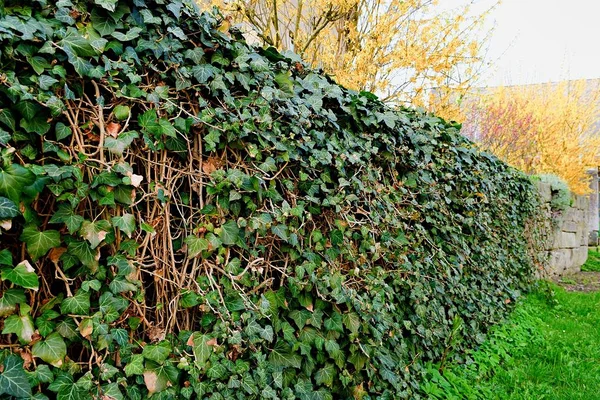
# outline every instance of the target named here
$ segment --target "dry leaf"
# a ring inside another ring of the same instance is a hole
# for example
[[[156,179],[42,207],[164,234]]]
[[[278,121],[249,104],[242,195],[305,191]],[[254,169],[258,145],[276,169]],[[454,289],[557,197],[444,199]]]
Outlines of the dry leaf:
[[[139,187],[139,186],[143,180],[143,176],[134,174],[132,174],[128,177],[130,177],[131,183],[134,187]]]
[[[19,354],[23,360],[23,368],[28,371],[30,367],[33,363],[33,357],[31,353],[27,350],[23,350],[19,352]]]
[[[202,166],[202,170],[205,174],[209,175],[213,172],[217,170],[220,163],[220,160],[214,157],[208,157],[207,159],[203,161]]]
[[[66,248],[62,247],[56,247],[58,248],[53,248],[49,253],[49,257],[52,262],[56,265],[57,265],[60,258],[67,250]]]
[[[154,326],[150,328],[149,328],[147,332],[148,337],[154,342],[160,341],[165,339],[166,333],[166,332],[163,328],[155,326]]]
[[[218,343],[216,338],[213,338],[209,340],[205,343],[209,346],[214,346],[212,347],[218,346]]]
[[[8,231],[9,230],[12,228],[12,220],[3,220],[1,221],[0,222],[0,227],[4,228],[3,229]]]
[[[144,381],[149,393],[148,394],[150,395],[157,392],[158,391],[160,391],[158,383],[158,375],[153,371],[146,371],[143,373]]]
[[[106,127],[106,132],[111,136],[115,138],[117,137],[121,129],[121,125],[117,123],[113,122],[110,122]]]

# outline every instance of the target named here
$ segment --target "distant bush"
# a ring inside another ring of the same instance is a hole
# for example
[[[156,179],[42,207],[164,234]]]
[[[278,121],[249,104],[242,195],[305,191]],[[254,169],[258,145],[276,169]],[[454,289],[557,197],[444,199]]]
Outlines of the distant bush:
[[[550,204],[552,209],[556,211],[565,211],[572,203],[572,199],[571,192],[568,185],[564,180],[559,177],[555,175],[549,174],[543,174],[539,176],[540,181],[548,184],[551,186],[551,190],[552,198]]]
[[[388,109],[371,94],[351,92],[305,66],[296,56],[252,47],[221,26],[219,13],[198,14],[194,1],[4,1],[0,7],[0,61],[2,68],[0,95],[0,223],[2,234],[0,299],[1,347],[0,397],[75,399],[101,398],[320,399],[418,398],[425,362],[445,359],[482,340],[489,325],[501,319],[531,279],[533,268],[523,234],[538,205],[531,181],[490,154],[480,153],[453,125],[421,111]]]

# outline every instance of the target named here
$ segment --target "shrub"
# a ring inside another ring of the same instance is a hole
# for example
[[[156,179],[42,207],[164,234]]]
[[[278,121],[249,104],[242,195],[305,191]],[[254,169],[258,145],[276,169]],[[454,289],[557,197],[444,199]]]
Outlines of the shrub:
[[[535,191],[527,178],[459,135],[458,127],[419,110],[389,110],[371,94],[349,91],[305,66],[295,55],[253,48],[221,26],[218,12],[199,14],[193,1],[5,1],[0,8],[0,60],[3,72],[0,93],[0,216],[2,231],[0,317],[3,325],[0,382],[0,396],[78,398],[261,398],[306,399],[419,397],[418,385],[425,361],[435,362],[481,341],[488,326],[500,319],[532,277],[532,266],[522,234],[536,206]]]
[[[541,182],[549,184],[551,188],[551,198],[550,205],[553,211],[561,212],[566,210],[567,208],[571,206],[572,200],[571,192],[566,182],[558,176],[550,174],[543,174],[538,176]]]

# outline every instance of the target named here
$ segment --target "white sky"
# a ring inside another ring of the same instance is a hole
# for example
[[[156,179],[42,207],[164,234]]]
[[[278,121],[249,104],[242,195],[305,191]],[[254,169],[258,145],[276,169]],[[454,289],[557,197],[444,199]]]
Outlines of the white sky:
[[[511,85],[563,80],[567,79],[600,78],[600,0],[503,0],[487,21],[495,28],[489,47],[488,61],[492,64],[482,82],[485,85]],[[478,0],[478,7],[488,7],[495,2],[491,0]],[[464,4],[464,0],[440,0],[441,5],[450,5],[457,2]]]

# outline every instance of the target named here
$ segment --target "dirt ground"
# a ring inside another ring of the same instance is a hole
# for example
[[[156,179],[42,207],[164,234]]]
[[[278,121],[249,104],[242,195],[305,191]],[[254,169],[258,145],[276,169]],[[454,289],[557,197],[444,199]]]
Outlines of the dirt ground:
[[[583,292],[598,291],[600,290],[600,272],[577,272],[555,278],[554,280],[557,284],[569,291],[579,291]]]

